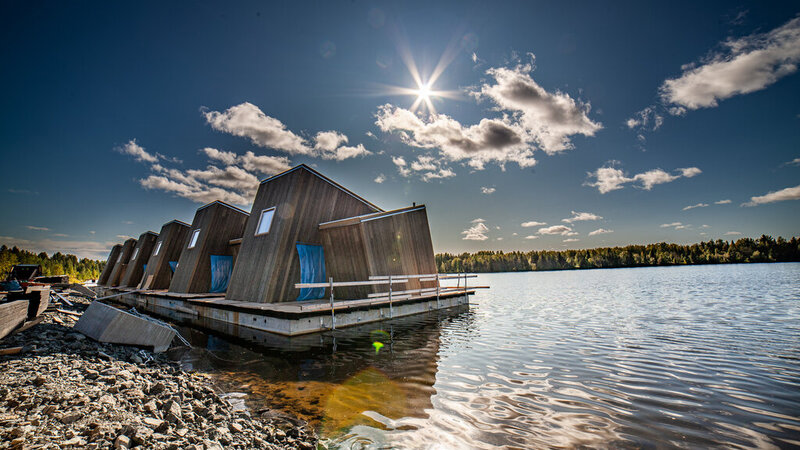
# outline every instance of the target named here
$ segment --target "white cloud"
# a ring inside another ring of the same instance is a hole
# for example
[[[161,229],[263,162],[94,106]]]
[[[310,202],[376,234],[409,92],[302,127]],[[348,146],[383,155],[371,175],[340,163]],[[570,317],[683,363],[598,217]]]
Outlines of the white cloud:
[[[494,194],[492,193],[496,192],[496,188],[492,187],[481,187],[481,193],[487,195]]]
[[[550,235],[568,235],[573,232],[573,229],[567,226],[561,225],[555,225],[548,227],[544,228],[540,228],[538,231],[539,234]]]
[[[348,138],[343,134],[333,131],[318,132],[315,138],[315,148],[324,151],[333,151],[339,146],[348,142]]]
[[[341,161],[350,158],[360,156],[365,156],[373,154],[361,144],[354,146],[350,146],[342,145],[348,143],[348,136],[334,131],[318,132],[314,139],[316,143],[314,147],[317,152],[317,156],[326,159]]]
[[[795,200],[800,200],[800,185],[794,187],[790,187],[777,191],[768,193],[761,196],[753,196],[750,201],[742,204],[742,206],[754,206],[782,201]]]
[[[678,230],[690,228],[692,226],[689,224],[685,225],[679,225],[675,227],[675,230]]]
[[[215,130],[222,131],[233,135],[247,138],[254,144],[262,147],[275,149],[292,154],[300,154],[309,155],[313,154],[313,150],[304,139],[291,131],[279,120],[266,115],[256,106],[248,102],[230,107],[225,112],[207,111],[203,113],[206,120]]]
[[[651,170],[629,177],[620,169],[612,166],[618,162],[612,161],[610,165],[599,168],[594,172],[586,173],[590,178],[594,178],[595,182],[587,181],[584,185],[596,187],[601,194],[604,194],[615,190],[622,189],[626,183],[638,182],[641,189],[650,190],[654,186],[660,184],[668,183],[682,177],[691,178],[703,172],[697,167],[682,168],[676,169],[678,173],[669,173],[659,168]]]
[[[599,229],[592,231],[588,233],[588,236],[593,236],[603,234],[613,233],[613,230],[603,229],[605,228],[599,228]]]
[[[50,229],[46,227],[31,226],[29,225],[25,227],[28,228],[26,229],[37,231],[50,231]]]
[[[379,184],[383,183],[386,179],[386,176],[382,173],[381,172],[373,181],[378,184]]]
[[[665,104],[671,104],[692,110],[717,106],[719,101],[737,95],[750,93],[764,89],[781,78],[796,71],[800,56],[800,18],[794,18],[785,24],[766,33],[752,35],[737,39],[730,39],[722,44],[723,51],[712,53],[699,64],[687,65],[679,77],[665,80],[660,89],[661,97]]]
[[[726,200],[721,200],[714,202],[714,204],[718,205],[729,204],[733,202],[729,199],[724,199]]]
[[[119,235],[116,235],[117,238],[125,240],[130,239],[136,239],[132,236],[126,235],[117,234]]]
[[[594,221],[603,219],[603,217],[592,213],[584,212],[579,212],[571,211],[572,217],[568,218],[562,219],[562,222],[569,223],[580,221]]]
[[[485,219],[481,218],[477,218],[473,220],[472,219],[471,223],[485,223],[486,221]]]
[[[707,207],[710,205],[706,203],[697,203],[697,204],[684,207],[684,208],[681,209],[685,211],[697,208]]]
[[[117,151],[123,154],[129,155],[134,157],[137,161],[141,162],[154,163],[158,161],[158,157],[147,152],[144,148],[137,144],[134,138],[124,145],[116,148]]]
[[[392,157],[393,162],[397,168],[400,175],[404,177],[409,177],[415,174],[419,176],[423,181],[427,182],[436,179],[441,179],[453,177],[457,174],[449,168],[442,166],[442,162],[435,160],[432,156],[426,155],[421,155],[409,165],[403,157]]]
[[[581,240],[579,239],[573,238],[569,238],[564,240],[561,242],[566,243],[577,242]]]
[[[706,224],[704,224],[700,226],[701,229],[705,229],[710,228],[710,226]]]
[[[89,233],[93,235],[97,233],[96,232],[95,230],[90,230]]]
[[[784,166],[788,166],[786,165],[796,166],[800,166],[800,158],[796,158],[794,159],[786,162],[781,165]]]
[[[248,171],[260,173],[264,175],[273,175],[290,169],[291,165],[290,161],[287,157],[279,156],[256,155],[251,151],[247,151],[245,154],[238,157],[238,162]]]
[[[525,237],[526,240],[530,240],[539,239],[539,236],[533,235],[529,235]]]
[[[682,226],[682,223],[680,222],[672,222],[674,223],[668,223],[662,224],[661,223],[660,228],[665,228]]]
[[[466,230],[465,230],[460,234],[464,235],[463,240],[472,240],[483,241],[488,239],[486,233],[490,230],[484,223],[480,222],[474,225]]]
[[[219,161],[226,165],[232,165],[236,163],[238,159],[238,155],[236,153],[227,151],[221,151],[217,149],[209,147],[207,147],[200,150],[203,153],[210,159]]]
[[[497,240],[495,241],[501,241],[505,238],[501,237],[499,237],[495,239]]]
[[[735,231],[729,231],[725,233],[724,232],[724,236],[737,236],[742,234],[741,232]]]
[[[514,236],[518,236],[518,233],[515,232],[511,234]]]
[[[486,73],[495,79],[495,84],[484,83],[474,95],[480,98],[489,98],[495,102],[501,110],[509,111],[519,118],[519,122],[543,151],[550,154],[573,148],[570,138],[575,135],[593,136],[598,130],[602,129],[602,125],[588,118],[589,104],[577,102],[567,94],[559,91],[548,92],[532,79],[533,66],[532,62],[528,64],[520,64],[513,68],[489,68]]]
[[[68,235],[63,233],[55,233],[51,236],[56,237],[68,237]]]
[[[546,225],[546,223],[545,222],[531,221],[527,221],[529,222],[525,222],[521,223],[521,226],[524,227],[533,227]]]
[[[629,129],[638,129],[641,131],[645,130],[654,131],[662,126],[664,118],[657,110],[655,105],[651,105],[636,113],[635,113],[633,117],[628,119],[625,123]],[[640,134],[642,139],[645,137]]]

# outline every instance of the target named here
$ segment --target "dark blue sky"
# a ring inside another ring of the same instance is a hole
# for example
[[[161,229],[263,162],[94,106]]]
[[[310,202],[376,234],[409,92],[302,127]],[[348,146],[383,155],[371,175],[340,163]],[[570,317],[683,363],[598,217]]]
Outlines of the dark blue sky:
[[[100,258],[123,236],[137,236],[175,218],[190,222],[197,207],[218,197],[248,208],[256,182],[288,166],[306,163],[387,210],[417,202],[427,204],[436,251],[563,249],[664,241],[681,243],[766,235],[800,235],[800,75],[800,5],[790,2],[615,3],[453,2],[418,2],[154,3],[6,1],[0,5],[0,84],[3,88],[0,133],[4,173],[0,187],[5,212],[0,219],[0,242],[36,250],[65,251]],[[443,68],[430,87],[433,112],[424,102],[412,108],[421,90],[408,66],[416,66],[423,82],[429,81],[438,63]]]

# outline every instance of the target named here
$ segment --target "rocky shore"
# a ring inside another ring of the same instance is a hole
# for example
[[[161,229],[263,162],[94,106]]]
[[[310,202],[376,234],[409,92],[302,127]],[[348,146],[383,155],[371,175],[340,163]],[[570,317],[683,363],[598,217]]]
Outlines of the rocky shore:
[[[24,348],[18,354],[0,356],[0,448],[74,448],[97,449],[104,448],[207,449],[284,448],[312,449],[317,447],[317,437],[301,422],[270,410],[254,412],[228,401],[225,394],[217,391],[207,375],[186,372],[162,356],[138,348],[99,343],[71,330],[89,301],[77,296],[69,296],[74,306],[54,305],[46,312],[43,322],[23,332],[5,338],[0,344],[0,350],[19,346]]]

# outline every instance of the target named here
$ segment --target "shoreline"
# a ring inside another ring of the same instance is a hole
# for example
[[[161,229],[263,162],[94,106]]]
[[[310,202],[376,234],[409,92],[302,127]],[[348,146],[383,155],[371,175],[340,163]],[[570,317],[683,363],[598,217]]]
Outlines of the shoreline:
[[[20,353],[0,357],[0,448],[151,448],[168,449],[187,448],[208,450],[218,448],[316,448],[319,439],[305,422],[274,410],[249,411],[240,402],[232,401],[213,384],[210,375],[185,371],[164,356],[133,347],[96,342],[71,329],[90,301],[80,296],[68,296],[74,307],[52,305],[43,315],[43,321],[30,329],[6,337],[0,344],[0,348],[24,347]]]

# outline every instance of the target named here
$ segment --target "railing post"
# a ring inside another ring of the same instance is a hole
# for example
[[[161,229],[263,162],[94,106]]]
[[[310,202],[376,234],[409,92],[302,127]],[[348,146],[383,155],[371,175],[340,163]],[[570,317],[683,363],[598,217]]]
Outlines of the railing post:
[[[464,300],[467,301],[468,301],[467,281],[467,274],[465,271],[464,278],[464,283],[465,281],[464,288]]]
[[[389,294],[390,314],[390,319],[393,318],[393,314],[392,291],[393,291],[392,284],[392,275],[389,275]]]
[[[440,284],[439,275],[437,272],[436,277],[436,291],[437,305],[437,309],[441,309],[440,300]]]
[[[332,317],[332,322],[331,327],[334,331],[335,329],[335,317],[334,298],[334,294],[333,290],[334,286],[333,283],[333,279],[331,276],[329,279],[330,300],[330,304]]]

